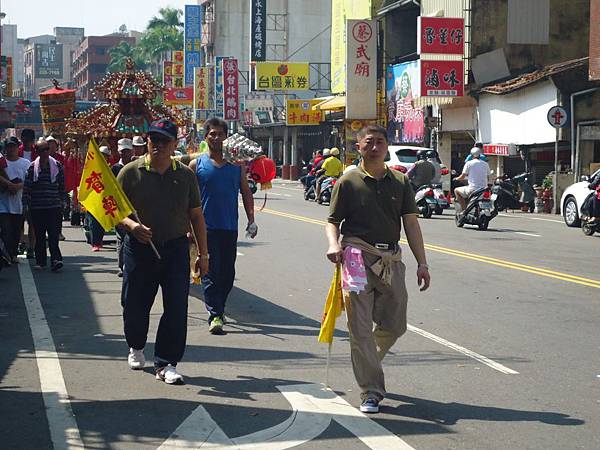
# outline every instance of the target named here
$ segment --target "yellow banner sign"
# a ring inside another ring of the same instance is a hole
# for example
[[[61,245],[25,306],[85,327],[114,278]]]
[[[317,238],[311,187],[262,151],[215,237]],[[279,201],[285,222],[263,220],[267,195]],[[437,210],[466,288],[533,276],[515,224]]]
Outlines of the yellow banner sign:
[[[309,73],[309,63],[270,62],[257,62],[255,70],[255,90],[278,90],[282,91],[299,90],[308,90],[310,86]]]
[[[307,100],[301,100],[295,99],[293,100],[287,100],[286,105],[286,125],[290,126],[309,125],[318,125],[323,119],[321,111],[313,111],[311,108],[322,101],[313,99]]]
[[[194,109],[201,110],[214,110],[214,67],[202,67],[196,67],[194,74]]]

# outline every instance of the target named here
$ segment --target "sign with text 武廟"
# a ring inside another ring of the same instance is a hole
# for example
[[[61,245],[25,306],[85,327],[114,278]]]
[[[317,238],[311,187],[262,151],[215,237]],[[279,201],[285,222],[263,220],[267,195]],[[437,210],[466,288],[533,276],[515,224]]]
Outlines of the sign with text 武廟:
[[[234,58],[229,58],[222,61],[223,73],[223,116],[224,120],[234,121],[240,119],[238,75],[238,61]]]
[[[462,97],[464,94],[464,62],[461,60],[420,60],[421,97],[434,97],[438,96],[453,97]]]
[[[202,66],[194,68],[194,99],[193,106],[195,110],[214,110],[214,67],[208,67]]]
[[[322,111],[314,111],[312,108],[323,100],[307,99],[306,100],[300,99],[288,99],[286,103],[286,125],[290,126],[309,125],[318,125],[323,119],[323,115]]]
[[[266,39],[267,35],[266,30],[267,4],[266,6],[267,0],[251,0],[251,19],[250,60],[253,61],[265,61],[266,57]]]
[[[202,10],[200,5],[185,5],[184,45],[185,59],[185,85],[192,85],[194,81],[194,68],[201,66],[201,32]]]
[[[411,61],[387,67],[386,76],[387,133],[389,144],[422,144],[424,140],[424,108],[414,106],[413,99],[420,97],[419,61]]]
[[[171,67],[172,85],[173,88],[184,88],[184,57],[185,59],[184,51],[172,51],[172,65]]]
[[[50,79],[54,78],[59,79],[63,78],[63,44],[35,44],[35,76],[38,78],[43,78]]]
[[[428,17],[419,16],[417,24],[418,28],[417,49],[418,54],[442,54],[463,55],[464,51],[464,18]]]
[[[334,93],[342,93],[346,91],[346,19],[370,19],[372,3],[370,0],[355,1],[357,0],[331,0],[331,91]]]
[[[377,119],[377,37],[375,20],[347,20],[346,45],[346,119]]]
[[[277,90],[281,91],[298,90],[309,90],[309,63],[270,62],[257,62],[255,66],[255,90]]]

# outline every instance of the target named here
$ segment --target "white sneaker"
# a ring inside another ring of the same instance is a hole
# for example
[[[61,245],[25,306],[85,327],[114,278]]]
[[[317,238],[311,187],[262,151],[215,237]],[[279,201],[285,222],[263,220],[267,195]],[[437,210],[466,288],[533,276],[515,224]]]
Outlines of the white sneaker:
[[[128,359],[128,364],[131,369],[136,370],[140,370],[144,368],[145,363],[145,359],[143,349],[137,350],[130,348]]]
[[[157,370],[156,375],[156,379],[163,381],[168,384],[184,384],[184,380],[183,376],[176,371],[176,368],[169,364],[167,366]]]

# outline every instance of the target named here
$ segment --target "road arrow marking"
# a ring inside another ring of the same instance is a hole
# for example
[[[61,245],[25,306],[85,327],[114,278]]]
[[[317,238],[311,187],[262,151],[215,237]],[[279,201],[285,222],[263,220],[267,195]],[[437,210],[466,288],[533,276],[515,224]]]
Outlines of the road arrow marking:
[[[414,450],[406,442],[359,411],[333,392],[324,389],[319,384],[303,384],[299,385],[277,386],[292,407],[292,413],[288,419],[273,427],[233,439],[229,438],[210,416],[203,406],[199,406],[158,449],[165,450],[172,448],[198,448],[252,450],[283,450],[301,445],[316,438],[326,430],[333,419],[353,434],[368,447],[375,450]]]

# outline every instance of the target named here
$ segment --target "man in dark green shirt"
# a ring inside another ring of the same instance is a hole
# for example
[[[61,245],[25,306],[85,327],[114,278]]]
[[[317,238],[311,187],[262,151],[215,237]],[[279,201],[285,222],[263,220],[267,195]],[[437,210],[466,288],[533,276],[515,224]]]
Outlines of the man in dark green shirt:
[[[384,376],[381,361],[389,349],[407,329],[406,311],[408,298],[405,283],[405,268],[398,243],[402,224],[410,247],[418,263],[417,280],[422,292],[429,287],[430,277],[413,192],[405,175],[386,166],[384,162],[388,149],[386,129],[376,125],[369,125],[359,131],[357,146],[362,158],[360,165],[340,178],[333,191],[326,233],[329,244],[327,256],[332,263],[341,264],[345,252],[351,247],[360,250],[366,274],[366,283],[363,288],[345,293],[345,298],[350,336],[353,370],[361,391],[361,412],[374,413],[379,412],[379,403],[385,396]],[[340,244],[340,224],[343,238]],[[373,331],[373,321],[376,325]]]
[[[123,309],[125,336],[130,348],[128,359],[129,368],[137,370],[142,369],[145,363],[143,350],[146,343],[149,323],[149,316],[159,285],[162,289],[164,312],[159,325],[156,339],[154,361],[156,378],[170,384],[183,384],[183,378],[175,368],[183,355],[186,343],[189,284],[189,243],[187,235],[191,228],[198,246],[198,258],[195,262],[195,270],[200,276],[208,273],[208,259],[206,229],[200,201],[199,190],[195,175],[189,168],[171,158],[177,142],[177,127],[170,121],[162,119],[152,123],[149,129],[149,150],[147,154],[128,164],[119,172],[118,179],[139,217],[139,221],[129,218],[122,220],[121,225],[127,232],[123,245],[123,285],[121,298]],[[151,246],[151,242],[156,246],[160,259],[155,254]]]

